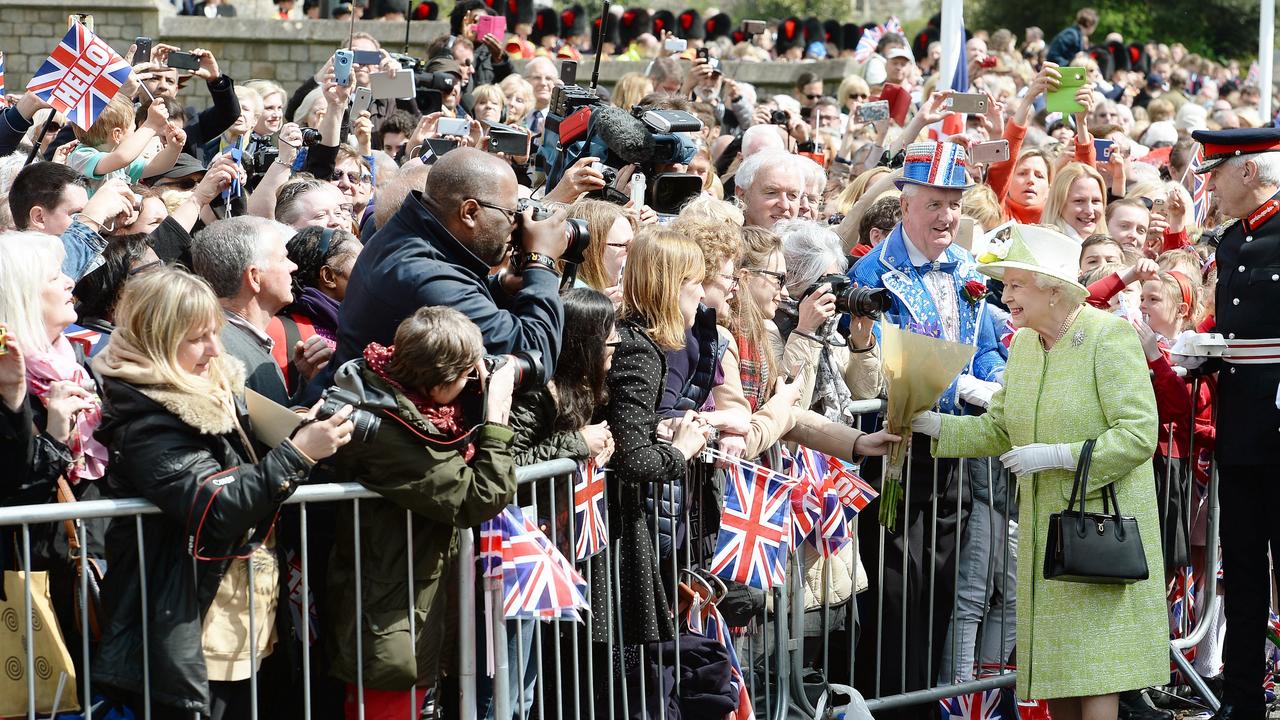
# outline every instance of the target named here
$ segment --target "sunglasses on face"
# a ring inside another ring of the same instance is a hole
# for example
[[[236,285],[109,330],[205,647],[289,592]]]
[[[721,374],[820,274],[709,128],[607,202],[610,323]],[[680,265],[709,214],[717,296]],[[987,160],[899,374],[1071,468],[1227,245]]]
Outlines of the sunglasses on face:
[[[371,182],[371,176],[367,174],[354,171],[343,171],[335,169],[329,179],[333,182],[339,182],[345,177],[350,184],[354,184],[367,183]]]

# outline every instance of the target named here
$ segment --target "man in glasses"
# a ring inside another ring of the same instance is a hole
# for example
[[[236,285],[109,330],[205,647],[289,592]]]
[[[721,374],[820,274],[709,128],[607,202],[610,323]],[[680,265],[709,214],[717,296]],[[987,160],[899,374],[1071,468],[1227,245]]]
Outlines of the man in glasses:
[[[821,77],[812,72],[801,72],[795,83],[795,96],[803,108],[812,108],[823,95],[823,81]]]
[[[445,305],[462,312],[481,329],[487,353],[538,352],[550,377],[560,348],[563,318],[556,264],[566,244],[563,210],[542,221],[533,220],[532,210],[517,212],[518,184],[510,164],[493,155],[471,148],[457,148],[434,163],[422,192],[412,192],[388,222],[369,240],[352,270],[340,317],[335,367],[360,355],[369,342],[391,344],[398,324],[422,306]],[[317,396],[328,380],[322,375],[310,390]],[[506,262],[509,244],[514,246],[510,263]],[[509,272],[494,272],[499,266],[510,267]]]

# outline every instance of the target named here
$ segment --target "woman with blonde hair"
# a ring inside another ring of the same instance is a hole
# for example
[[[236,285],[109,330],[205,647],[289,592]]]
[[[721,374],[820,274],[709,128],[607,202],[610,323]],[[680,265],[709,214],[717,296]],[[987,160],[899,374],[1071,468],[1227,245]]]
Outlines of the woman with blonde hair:
[[[225,317],[214,293],[205,280],[176,268],[157,268],[127,282],[116,315],[117,327],[107,348],[94,358],[93,368],[103,379],[105,418],[97,437],[116,451],[108,476],[111,492],[118,497],[142,497],[159,507],[160,514],[112,525],[108,533],[108,573],[102,589],[104,621],[95,672],[96,682],[116,688],[127,697],[139,694],[149,673],[152,717],[248,717],[251,675],[267,657],[273,663],[282,661],[273,650],[277,638],[291,637],[292,628],[277,626],[277,609],[283,563],[271,532],[279,507],[308,475],[315,463],[332,455],[351,438],[350,405],[321,421],[312,409],[292,435],[259,457],[243,410],[244,366],[222,352],[219,333]],[[244,600],[255,585],[258,602],[252,605]],[[152,650],[146,658],[136,650],[146,643]]]
[[[533,90],[531,85],[523,77],[514,74],[506,77],[499,84],[506,98],[507,119],[505,123],[513,125],[521,125],[534,103]]]
[[[262,109],[258,116],[258,120],[253,130],[256,135],[267,137],[275,135],[280,129],[284,122],[283,108],[287,100],[287,96],[283,88],[273,80],[255,79],[245,83],[245,87],[256,92],[260,97],[262,104]]]
[[[615,85],[611,100],[613,105],[629,111],[643,98],[654,91],[653,81],[647,76],[641,73],[632,72],[622,75]]]
[[[1025,224],[1048,222],[1042,218],[1053,181],[1057,158],[1046,149],[1022,147],[1038,96],[1058,86],[1062,76],[1054,63],[1047,63],[1033,81],[1004,128],[1003,137],[1009,141],[1010,160],[992,163],[988,169],[986,181],[999,199],[1005,219],[1012,220]],[[1087,125],[1087,116],[1092,107],[1092,93],[1080,93],[1086,112],[1076,114],[1076,135],[1074,145],[1074,159],[1090,167],[1094,164],[1095,150]]]
[[[487,84],[475,88],[472,92],[473,103],[472,108],[472,115],[477,119],[488,123],[503,122],[507,111],[506,107],[507,103],[505,94],[500,86],[495,84]]]
[[[1050,187],[1040,224],[1052,225],[1076,243],[1082,243],[1084,239],[1095,233],[1100,225],[1105,227],[1106,192],[1105,181],[1095,168],[1078,162],[1070,162],[1058,173]]]
[[[596,199],[581,199],[568,207],[568,217],[586,221],[589,239],[583,262],[579,265],[576,285],[590,287],[604,293],[617,304],[622,300],[621,290],[622,272],[627,260],[628,252],[637,230],[637,223],[634,217],[615,204]]]
[[[651,487],[679,483],[685,476],[687,462],[703,450],[706,440],[691,411],[665,423],[671,442],[658,442],[658,409],[666,384],[666,351],[683,348],[703,294],[704,269],[702,254],[696,243],[675,230],[646,225],[632,243],[623,281],[623,301],[617,331],[619,340],[607,378],[609,401],[603,413],[616,442],[609,473],[611,527],[620,528],[618,546],[622,628],[621,643],[628,645],[673,640],[675,631],[667,608],[645,502]]]
[[[702,194],[689,201],[681,210],[679,216],[680,222],[693,221],[703,221],[717,223],[725,223],[730,222],[740,226],[744,225],[745,219],[741,209],[726,201]]]

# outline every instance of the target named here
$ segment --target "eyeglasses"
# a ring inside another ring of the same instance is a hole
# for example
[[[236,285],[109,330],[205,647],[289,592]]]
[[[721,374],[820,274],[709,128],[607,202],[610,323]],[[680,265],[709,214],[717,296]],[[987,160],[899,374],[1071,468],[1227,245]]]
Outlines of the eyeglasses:
[[[738,289],[740,278],[735,274],[715,273],[718,277],[722,278],[728,282],[728,288],[730,291]]]
[[[356,171],[344,171],[335,169],[329,179],[332,182],[339,182],[345,177],[350,184],[370,183],[373,177],[367,173],[363,173]]]
[[[621,248],[629,248],[630,242],[623,242],[621,243],[606,243],[606,247]]]
[[[768,277],[774,281],[779,289],[783,288],[785,284],[785,274],[783,273],[761,269],[752,268],[744,270],[747,272]]]
[[[823,95],[819,94],[806,94],[806,98],[810,100],[815,101],[821,99]]]
[[[506,215],[509,223],[514,225],[516,222],[517,210],[507,208],[499,205],[473,198],[472,198],[478,205],[492,209],[498,210]]]
[[[868,100],[870,96],[866,93],[856,93],[849,95],[849,99],[857,100],[862,101]]]
[[[619,335],[614,337],[606,341],[605,346],[609,348],[613,348],[615,349],[620,346],[622,341]]]

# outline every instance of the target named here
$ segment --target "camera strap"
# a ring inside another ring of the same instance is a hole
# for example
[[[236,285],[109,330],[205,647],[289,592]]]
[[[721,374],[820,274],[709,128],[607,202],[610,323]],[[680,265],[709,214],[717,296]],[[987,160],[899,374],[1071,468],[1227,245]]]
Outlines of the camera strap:
[[[477,424],[455,439],[449,440],[438,439],[422,432],[400,417],[393,411],[384,409],[377,411],[382,415],[400,424],[414,436],[437,449],[448,451],[460,451],[467,445],[473,442],[474,437],[483,424]]]

